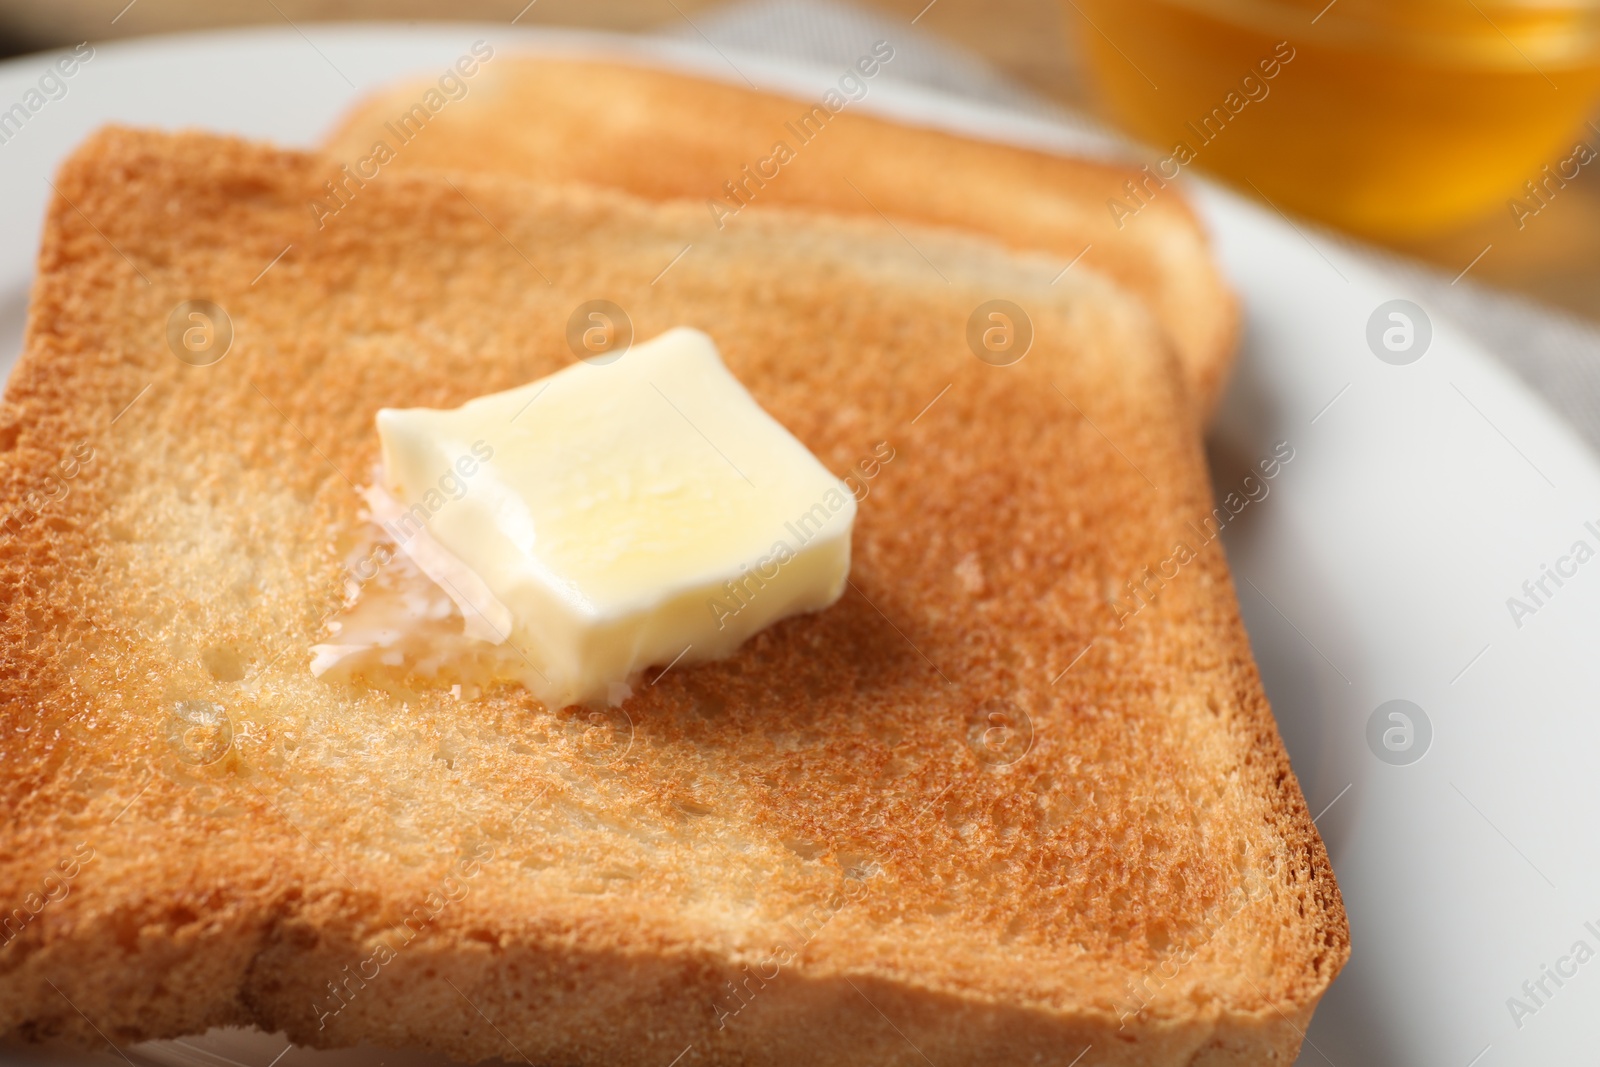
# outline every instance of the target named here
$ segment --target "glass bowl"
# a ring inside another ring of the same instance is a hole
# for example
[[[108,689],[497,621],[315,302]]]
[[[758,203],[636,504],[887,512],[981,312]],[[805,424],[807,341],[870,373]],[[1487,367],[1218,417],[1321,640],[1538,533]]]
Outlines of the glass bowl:
[[[1151,172],[1158,177],[1198,166],[1228,178],[1280,206],[1379,238],[1414,238],[1440,232],[1499,208],[1523,225],[1590,167],[1600,164],[1600,130],[1585,124],[1600,94],[1600,3],[1509,3],[1497,0],[1064,0],[1086,67],[1112,119],[1159,151]],[[1130,210],[1160,186],[1150,179],[1123,204]]]

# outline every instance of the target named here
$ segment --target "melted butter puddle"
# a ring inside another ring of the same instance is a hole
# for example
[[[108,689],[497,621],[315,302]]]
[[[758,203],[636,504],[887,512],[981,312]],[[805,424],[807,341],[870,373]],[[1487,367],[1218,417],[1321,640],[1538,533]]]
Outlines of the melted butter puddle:
[[[474,696],[479,689],[506,682],[527,685],[539,670],[508,640],[513,616],[475,573],[418,525],[407,535],[406,509],[383,488],[380,476],[361,493],[366,503],[359,542],[346,561],[345,601],[338,615],[327,623],[327,640],[311,647],[310,671],[318,678],[401,683],[420,677],[440,686],[449,685],[457,695]],[[629,691],[625,685],[611,685],[610,703],[625,699]]]

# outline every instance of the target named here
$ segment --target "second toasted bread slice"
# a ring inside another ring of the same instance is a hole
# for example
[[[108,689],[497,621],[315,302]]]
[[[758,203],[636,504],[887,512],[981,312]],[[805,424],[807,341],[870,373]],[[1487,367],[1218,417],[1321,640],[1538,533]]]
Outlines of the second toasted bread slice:
[[[1148,303],[1169,335],[1201,412],[1211,411],[1231,365],[1237,330],[1237,306],[1209,250],[1206,236],[1182,193],[1157,176],[1126,166],[1031,151],[894,122],[856,111],[842,94],[807,102],[675,72],[612,62],[498,54],[467,79],[454,79],[467,95],[446,104],[434,80],[401,84],[359,103],[325,142],[330,155],[356,169],[370,167],[378,144],[393,166],[499,173],[553,182],[577,181],[615,187],[650,199],[694,199],[719,228],[738,224],[745,210],[790,204],[883,221],[881,216],[983,233],[1013,248],[1051,253],[1059,270],[1079,257]]]

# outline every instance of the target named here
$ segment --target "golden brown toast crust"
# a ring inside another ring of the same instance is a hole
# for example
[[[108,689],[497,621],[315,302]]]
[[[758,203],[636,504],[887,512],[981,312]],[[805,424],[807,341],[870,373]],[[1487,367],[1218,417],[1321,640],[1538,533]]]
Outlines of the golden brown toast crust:
[[[379,139],[395,150],[393,165],[514,175],[543,181],[599,183],[651,199],[686,198],[728,212],[746,198],[752,208],[789,204],[879,220],[879,214],[982,233],[1014,248],[1038,250],[1059,257],[1057,270],[1079,257],[1147,302],[1167,330],[1203,412],[1213,409],[1231,365],[1238,332],[1238,306],[1208,248],[1207,237],[1181,191],[1127,166],[1064,157],[951,135],[846,110],[799,126],[812,103],[682,74],[614,62],[500,55],[476,72],[465,96],[428,118],[420,133],[402,146],[395,123],[421,101],[431,84],[406,84],[381,92],[356,107],[325,143],[330,155],[352,166],[369,156]],[[1119,217],[1107,207],[1110,201],[1145,204],[1136,215]],[[774,149],[779,141],[794,153],[786,163]],[[1140,191],[1136,202],[1125,187],[1131,180]],[[741,211],[721,223],[740,225]],[[730,201],[727,182],[739,187]]]
[[[934,232],[907,231],[949,278],[873,223],[772,212],[751,216],[657,275],[698,231],[700,209],[496,180],[385,173],[320,232],[306,213],[327,160],[218,138],[107,130],[83,146],[57,176],[23,355],[0,410],[0,506],[13,517],[0,544],[0,899],[27,916],[0,948],[0,1036],[102,1046],[252,1022],[310,1045],[420,1046],[470,1061],[492,1056],[569,1064],[760,1063],[1044,1063],[1121,1064],[1289,1064],[1317,1000],[1349,954],[1340,896],[1262,695],[1219,544],[1204,545],[1151,606],[1119,629],[1106,601],[1127,577],[1164,558],[1210,506],[1195,417],[1148,316],[1089,270],[1048,285],[1049,265]],[[328,684],[306,670],[361,511],[354,488],[377,457],[372,415],[380,405],[450,405],[563,367],[570,308],[597,295],[626,305],[642,338],[681,323],[706,328],[755,397],[836,472],[891,444],[857,518],[853,588],[831,609],[772,627],[726,662],[657,673],[619,711],[542,708],[515,687],[460,701],[438,688]],[[1025,359],[1005,368],[979,362],[963,340],[971,307],[998,292],[1027,306],[1038,335]],[[182,364],[164,341],[170,310],[196,297],[222,304],[234,322],[233,350],[213,367]],[[226,708],[226,726],[201,731],[178,710],[197,700]],[[997,708],[1031,724],[1031,746],[993,727]],[[61,459],[81,441],[94,451],[65,479]]]

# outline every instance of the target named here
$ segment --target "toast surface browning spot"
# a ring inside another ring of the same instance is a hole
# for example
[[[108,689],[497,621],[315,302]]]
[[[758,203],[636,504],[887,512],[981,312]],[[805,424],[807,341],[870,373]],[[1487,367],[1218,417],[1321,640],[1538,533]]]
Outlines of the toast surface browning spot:
[[[899,124],[847,109],[832,115],[814,104],[677,73],[602,61],[506,56],[485,64],[470,83],[468,95],[433,115],[413,111],[433,85],[424,81],[383,91],[354,108],[325,144],[336,160],[356,167],[381,142],[393,152],[392,166],[500,173],[553,182],[582,182],[614,187],[650,199],[683,198],[716,206],[725,227],[743,225],[742,204],[800,206],[879,220],[879,214],[982,233],[1014,248],[1038,250],[1058,257],[1057,271],[1079,257],[1147,302],[1168,332],[1202,412],[1213,409],[1231,364],[1237,333],[1238,308],[1181,193],[1130,167],[1051,155]],[[1107,201],[1128,202],[1128,181],[1140,188],[1138,217],[1115,219]],[[357,184],[335,178],[345,193]]]
[[[328,176],[326,159],[209,137],[108,130],[81,148],[57,179],[25,347],[0,414],[0,485],[10,512],[78,440],[93,442],[94,461],[0,544],[0,737],[4,737],[0,890],[11,909],[82,842],[93,856],[0,950],[0,1036],[120,1043],[249,1022],[313,1045],[421,1046],[463,1059],[660,1065],[690,1046],[708,1063],[1072,1062],[1164,1064],[1289,1063],[1316,1002],[1347,956],[1347,929],[1333,877],[1264,703],[1219,546],[1206,545],[1152,605],[1119,630],[1106,600],[1210,509],[1195,420],[1157,332],[1139,307],[1087,270],[1049,286],[1050,265],[936,232],[909,231],[949,278],[871,223],[776,212],[751,217],[657,276],[696,231],[699,209],[497,180],[387,175],[322,232],[308,231],[305,203]],[[355,489],[377,456],[372,416],[380,405],[448,406],[567,365],[566,317],[595,296],[625,305],[641,338],[681,323],[707,329],[755,398],[837,473],[890,444],[857,517],[851,590],[831,609],[772,627],[725,662],[664,672],[617,709],[545,709],[514,688],[460,701],[438,687],[323,683],[305,666],[361,518]],[[1037,338],[1020,363],[992,368],[966,349],[967,316],[998,293],[1027,307]],[[213,299],[232,317],[234,348],[212,367],[180,363],[164,340],[169,312],[186,299]]]

